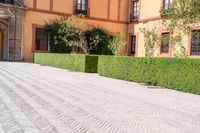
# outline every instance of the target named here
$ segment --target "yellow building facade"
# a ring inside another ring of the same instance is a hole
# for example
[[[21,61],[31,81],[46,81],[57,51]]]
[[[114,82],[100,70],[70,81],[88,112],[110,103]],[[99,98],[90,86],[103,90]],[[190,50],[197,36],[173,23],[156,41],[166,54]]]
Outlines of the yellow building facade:
[[[169,8],[169,7],[173,2],[173,0],[154,0],[151,2],[148,0],[131,0],[129,4],[130,11],[135,13],[135,9],[137,13],[135,18],[132,14],[128,26],[128,34],[129,34],[128,38],[129,43],[128,50],[128,55],[132,55],[140,57],[146,56],[145,55],[144,36],[142,32],[141,33],[141,29],[145,27],[145,28],[150,29],[154,26],[158,28],[158,33],[160,36],[165,35],[169,35],[169,32],[161,28],[164,17],[161,14],[164,10]],[[186,51],[186,56],[190,58],[199,58],[200,56],[200,37],[199,35],[197,36],[183,36],[183,45]],[[175,56],[177,51],[173,50],[168,41],[167,48],[166,46],[162,46],[162,41],[160,45],[155,51],[154,54],[155,57],[173,57]],[[197,25],[191,29],[194,31],[200,31],[200,23],[194,25]],[[131,52],[131,47],[136,47],[135,48],[135,51]],[[135,43],[132,43],[132,40],[135,40]],[[134,44],[134,46],[131,46],[131,44]],[[136,5],[138,6],[134,6],[134,3]],[[134,37],[136,39],[131,39]]]
[[[50,19],[59,18],[62,16],[71,16],[80,13],[87,15],[83,19],[89,23],[94,25],[98,25],[106,28],[112,33],[120,32],[121,34],[128,42],[124,52],[127,55],[140,57],[145,56],[144,40],[143,35],[139,29],[145,25],[151,25],[161,23],[159,22],[163,20],[160,14],[160,9],[167,7],[173,0],[154,0],[150,2],[149,0],[23,0],[19,1],[20,3],[10,0],[0,0],[1,6],[9,6],[9,8],[18,8],[24,11],[24,15],[22,25],[22,40],[20,49],[21,53],[21,57],[16,60],[34,61],[33,60],[33,54],[39,52],[48,52],[49,48],[47,39],[43,35],[44,30],[43,29],[45,22],[43,21],[49,21]],[[187,37],[185,45],[188,51],[189,57],[200,57],[200,47],[199,41],[195,42],[195,48],[192,47],[192,41]],[[173,51],[169,50],[165,47],[166,48],[160,48],[155,52],[155,56],[162,57],[173,57]],[[0,53],[1,60],[15,60],[14,58],[5,58],[3,57],[6,50],[2,48],[6,44],[2,45],[3,41],[1,41],[1,54]],[[196,51],[195,55],[192,55],[192,49],[195,49]],[[200,29],[200,27],[193,27],[197,30]],[[6,35],[0,36],[1,40],[3,40],[2,37]],[[7,51],[11,51],[8,47]],[[9,19],[9,17],[5,19]]]

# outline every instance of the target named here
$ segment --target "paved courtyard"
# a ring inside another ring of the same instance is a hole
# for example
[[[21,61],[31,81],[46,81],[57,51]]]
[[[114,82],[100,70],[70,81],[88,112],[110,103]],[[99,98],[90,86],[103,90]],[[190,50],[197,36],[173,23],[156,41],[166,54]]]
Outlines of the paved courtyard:
[[[118,133],[200,133],[200,96],[171,90],[155,88],[148,88],[138,84],[99,76],[96,74],[87,74],[76,72],[71,72],[55,68],[26,63],[18,63],[0,62],[0,133],[37,133],[41,132],[48,133]]]

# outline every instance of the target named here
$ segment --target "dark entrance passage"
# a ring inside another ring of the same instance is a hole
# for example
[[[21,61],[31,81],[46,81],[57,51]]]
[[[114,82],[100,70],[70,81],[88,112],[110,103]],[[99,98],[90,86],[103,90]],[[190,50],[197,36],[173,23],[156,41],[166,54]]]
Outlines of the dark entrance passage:
[[[4,57],[4,53],[3,55],[4,49],[3,51],[4,47],[3,45],[5,44],[3,44],[4,36],[2,30],[0,30],[0,60],[2,61]]]
[[[8,43],[9,45],[8,32],[8,20],[3,18],[0,18],[0,59],[1,61],[5,61],[9,60],[9,47]]]

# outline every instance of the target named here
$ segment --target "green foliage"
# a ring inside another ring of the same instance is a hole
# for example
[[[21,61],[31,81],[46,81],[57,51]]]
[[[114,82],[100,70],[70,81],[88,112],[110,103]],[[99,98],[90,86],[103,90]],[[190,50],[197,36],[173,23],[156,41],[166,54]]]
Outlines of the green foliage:
[[[159,85],[170,88],[182,91],[187,92],[198,94],[200,94],[200,74],[199,76],[200,68],[200,60],[198,59],[184,59],[176,58],[174,59],[158,59],[157,62],[157,68],[156,79]]]
[[[178,28],[178,30],[183,31],[185,33],[189,33],[191,32],[191,28],[196,24],[200,22],[200,9],[199,0],[174,0],[172,5],[171,6],[166,12],[165,18],[166,17],[167,19],[165,20],[169,22],[165,23],[165,26],[168,30],[173,31]]]
[[[56,19],[48,21],[50,22],[45,22],[45,27],[47,35],[48,34],[50,41],[49,39],[50,43],[50,51],[53,53],[69,53],[71,52],[71,48],[63,42],[61,41],[56,40],[56,38],[57,38],[61,35],[57,32],[59,32],[59,28],[60,30],[62,26],[62,21],[63,23],[66,19],[67,18],[62,18],[60,19]]]
[[[90,52],[89,52],[90,54],[103,55],[111,55],[113,54],[111,50],[110,50],[108,46],[109,44],[110,38],[107,30],[101,27],[96,27],[90,30],[87,30],[85,31],[85,35],[87,42]]]
[[[34,56],[34,62],[38,64],[51,66],[54,67],[66,69],[76,71],[86,72],[91,73],[96,73],[97,71],[98,56],[87,55],[69,54],[55,54],[45,53],[47,54],[41,53],[36,53]]]
[[[85,72],[90,73],[97,73],[98,65],[98,56],[92,55],[86,55],[85,60],[86,65],[85,66]]]
[[[174,0],[171,6],[168,10],[165,11],[165,18],[162,25],[162,28],[170,32],[171,36],[170,37],[170,43],[173,50],[175,54],[173,54],[177,57],[185,57],[187,56],[187,52],[185,47],[184,44],[183,37],[186,36],[191,36],[192,34],[192,28],[198,26],[200,23],[200,5],[199,0]]]
[[[164,87],[191,93],[200,94],[200,74],[199,76],[200,70],[200,60],[198,59],[193,59],[171,58],[141,58],[125,57],[101,56],[99,57],[98,68],[98,72],[100,75],[115,78],[131,81],[142,83],[146,83],[155,85],[159,85]]]
[[[63,22],[61,27],[58,31],[59,36],[56,37],[57,42],[62,42],[68,46],[71,47],[75,46],[78,47],[82,48],[83,52],[87,54],[89,52],[87,47],[87,43],[85,37],[84,31],[81,28],[79,23],[78,25],[78,21],[77,23],[74,18],[70,18]]]
[[[141,31],[142,32],[144,36],[144,40],[145,54],[146,57],[154,57],[155,51],[161,44],[161,37],[159,33],[158,32],[158,27],[157,29],[155,25],[153,28],[142,28]]]
[[[72,48],[74,46],[82,48],[85,53],[88,53],[87,43],[85,39],[84,31],[82,29],[85,23],[81,21],[77,21],[76,17],[74,16],[71,17],[58,19],[52,20],[51,19],[49,23],[46,22],[46,26],[45,26],[47,34],[50,36],[51,48],[52,48],[51,52],[56,53],[68,53],[72,51],[71,47]],[[66,52],[61,52],[64,51]]]
[[[114,55],[120,55],[120,53],[122,49],[127,43],[122,37],[119,32],[118,34],[117,32],[117,34],[111,36],[109,41],[109,45],[108,46],[110,50],[111,50]]]
[[[72,47],[77,47],[82,49],[85,54],[109,55],[113,55],[114,52],[115,54],[118,49],[119,51],[119,46],[117,47],[113,47],[121,43],[119,39],[121,39],[121,37],[117,34],[112,37],[114,38],[110,38],[110,36],[108,32],[105,28],[99,27],[94,27],[93,25],[92,29],[88,24],[83,21],[80,21],[77,17],[73,16],[72,17],[50,20],[50,23],[46,22],[46,31],[50,38],[51,48],[51,52],[54,53],[69,53],[73,50]],[[89,30],[84,30],[84,29],[88,29]]]

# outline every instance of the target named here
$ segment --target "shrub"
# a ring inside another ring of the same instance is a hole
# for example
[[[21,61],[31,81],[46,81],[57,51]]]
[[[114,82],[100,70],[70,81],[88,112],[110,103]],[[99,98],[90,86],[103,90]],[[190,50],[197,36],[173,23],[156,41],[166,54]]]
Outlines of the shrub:
[[[50,44],[50,52],[53,53],[77,53],[76,48],[81,49],[78,53],[92,54],[99,55],[119,55],[122,49],[126,44],[125,40],[123,39],[119,33],[118,33],[111,35],[109,33],[105,28],[90,25],[83,21],[79,19],[77,19],[77,16],[72,16],[70,17],[62,17],[59,19],[53,19],[48,21],[50,22],[45,22],[45,30],[49,38]]]
[[[200,60],[196,59],[192,59],[172,58],[144,58],[124,57],[102,56],[99,57],[98,68],[98,72],[100,75],[115,78],[131,81],[142,83],[146,83],[150,84],[157,85],[164,87],[191,93],[200,94],[200,74],[199,76],[200,70]]]
[[[38,64],[51,66],[54,67],[60,68],[67,69],[75,71],[78,71],[92,73],[96,73],[97,71],[98,56],[88,55],[69,54],[55,54],[45,53],[47,54],[40,53],[36,53],[34,56],[34,62]]]
[[[73,50],[72,47],[74,46],[82,48],[82,50],[86,53],[88,53],[87,44],[86,39],[85,41],[84,31],[80,28],[82,28],[82,22],[76,20],[76,17],[72,16],[72,17],[65,18],[57,19],[50,20],[50,22],[46,22],[45,27],[46,32],[48,35],[50,40],[51,48],[51,52],[54,53],[69,53]]]
[[[90,52],[89,52],[90,54],[103,55],[113,55],[112,51],[110,49],[108,46],[109,45],[110,37],[107,30],[103,28],[99,27],[95,27],[95,28],[88,30],[85,31],[85,37],[89,46],[90,46]]]
[[[109,44],[108,46],[110,50],[111,50],[113,54],[118,56],[123,53],[121,52],[126,50],[123,49],[126,48],[127,42],[125,38],[120,35],[122,34],[118,33],[115,34],[111,36],[110,35]]]
[[[56,39],[60,36],[59,31],[60,28],[61,30],[62,24],[65,20],[65,18],[60,18],[62,19],[56,19],[48,21],[50,22],[45,22],[45,30],[49,37],[50,45],[50,51],[53,53],[70,53],[72,51],[71,47],[70,47],[67,45],[62,41],[61,40],[59,41]]]

